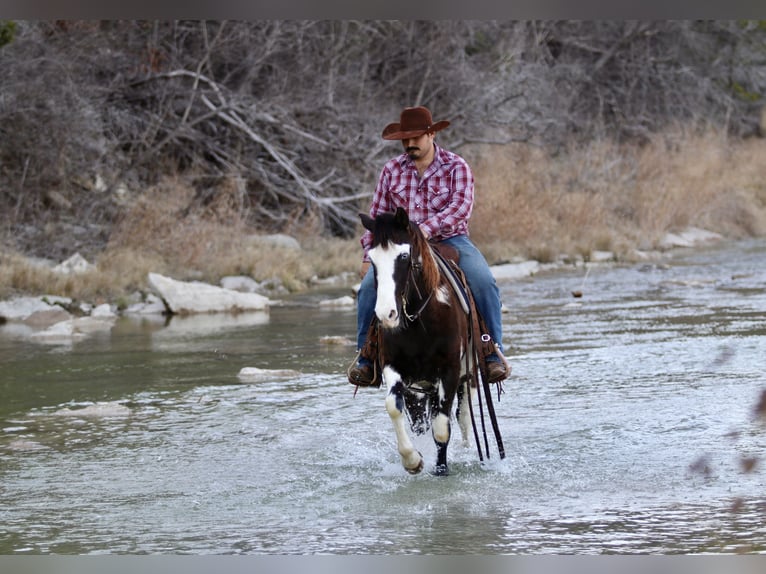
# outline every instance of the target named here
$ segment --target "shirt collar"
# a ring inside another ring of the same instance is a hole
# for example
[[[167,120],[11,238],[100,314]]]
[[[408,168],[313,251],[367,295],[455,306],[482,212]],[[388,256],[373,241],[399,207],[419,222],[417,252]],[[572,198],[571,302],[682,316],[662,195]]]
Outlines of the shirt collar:
[[[442,155],[442,149],[434,141],[434,157],[431,165],[435,165],[438,166],[444,163]],[[399,163],[402,168],[410,167],[413,169],[415,169],[414,161],[410,159],[408,154],[405,152],[398,157]]]

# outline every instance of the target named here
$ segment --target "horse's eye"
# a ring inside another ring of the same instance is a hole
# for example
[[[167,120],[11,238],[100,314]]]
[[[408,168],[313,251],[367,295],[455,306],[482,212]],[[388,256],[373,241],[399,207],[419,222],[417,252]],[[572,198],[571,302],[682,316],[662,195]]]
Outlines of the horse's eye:
[[[403,261],[407,261],[409,258],[409,253],[401,253],[400,255],[399,253],[398,259],[402,260]]]

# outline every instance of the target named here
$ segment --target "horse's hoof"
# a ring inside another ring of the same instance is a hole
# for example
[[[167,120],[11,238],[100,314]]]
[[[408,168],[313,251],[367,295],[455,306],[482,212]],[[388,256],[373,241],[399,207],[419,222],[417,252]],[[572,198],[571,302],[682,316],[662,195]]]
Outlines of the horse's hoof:
[[[418,474],[421,472],[424,467],[424,463],[422,457],[421,458],[419,463],[416,467],[410,468],[405,468],[409,474],[413,475]]]
[[[445,464],[437,464],[434,469],[432,473],[435,476],[441,476],[439,477],[448,476],[449,474],[449,470],[447,465]]]

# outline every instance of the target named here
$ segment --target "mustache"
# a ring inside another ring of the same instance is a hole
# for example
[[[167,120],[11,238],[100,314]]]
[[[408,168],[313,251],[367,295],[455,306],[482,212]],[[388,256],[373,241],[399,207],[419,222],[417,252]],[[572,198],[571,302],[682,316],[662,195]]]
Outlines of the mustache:
[[[416,146],[408,146],[405,151],[407,152],[414,151],[418,151],[420,148]]]

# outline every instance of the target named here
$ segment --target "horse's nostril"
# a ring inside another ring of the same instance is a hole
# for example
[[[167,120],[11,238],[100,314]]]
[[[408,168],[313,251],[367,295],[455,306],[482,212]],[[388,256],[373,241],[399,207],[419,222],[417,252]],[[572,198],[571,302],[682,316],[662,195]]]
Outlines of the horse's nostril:
[[[391,310],[389,314],[389,319],[395,319],[397,316],[397,312],[394,308],[394,310]]]

